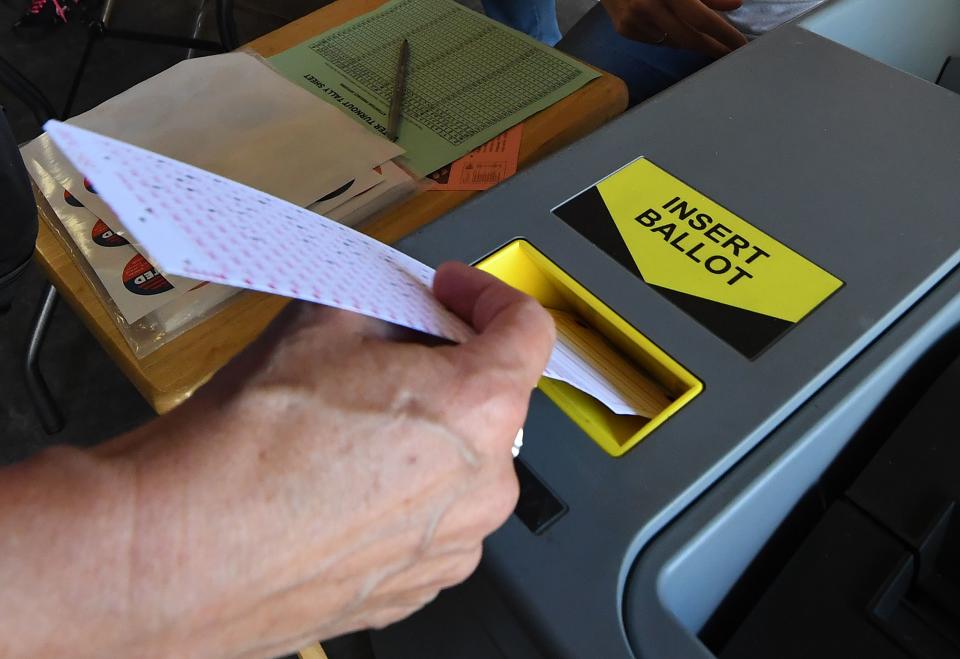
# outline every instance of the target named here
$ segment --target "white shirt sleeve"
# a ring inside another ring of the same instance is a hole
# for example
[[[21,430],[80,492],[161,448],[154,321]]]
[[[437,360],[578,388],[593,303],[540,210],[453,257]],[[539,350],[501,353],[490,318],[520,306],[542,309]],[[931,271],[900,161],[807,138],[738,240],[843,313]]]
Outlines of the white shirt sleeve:
[[[756,37],[808,11],[818,5],[825,0],[745,0],[740,8],[726,13],[728,21],[748,37]]]

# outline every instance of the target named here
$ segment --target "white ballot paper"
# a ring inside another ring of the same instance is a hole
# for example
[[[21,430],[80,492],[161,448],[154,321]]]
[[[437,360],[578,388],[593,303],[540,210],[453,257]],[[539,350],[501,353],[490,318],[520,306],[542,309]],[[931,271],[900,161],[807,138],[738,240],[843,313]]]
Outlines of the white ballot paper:
[[[315,302],[367,315],[458,342],[468,340],[474,330],[438,302],[431,291],[434,269],[370,237],[270,195],[203,170],[67,124],[51,121],[44,126],[55,143],[93,185],[155,262],[166,272]],[[544,375],[566,382],[594,397],[616,413],[653,417],[647,400],[638,399],[606,365],[572,348],[561,339],[556,345]]]

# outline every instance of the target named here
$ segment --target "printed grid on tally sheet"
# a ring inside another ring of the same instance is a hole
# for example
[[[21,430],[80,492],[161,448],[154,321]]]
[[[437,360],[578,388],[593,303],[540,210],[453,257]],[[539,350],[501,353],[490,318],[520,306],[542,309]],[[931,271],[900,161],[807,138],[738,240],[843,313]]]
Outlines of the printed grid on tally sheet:
[[[363,86],[383,104],[389,104],[392,95],[400,40],[412,30],[411,65],[403,109],[404,115],[456,145],[489,128],[531,103],[568,84],[581,73],[576,67],[539,49],[518,35],[504,31],[463,7],[420,0],[406,0],[387,10],[314,42],[310,48],[343,73]]]

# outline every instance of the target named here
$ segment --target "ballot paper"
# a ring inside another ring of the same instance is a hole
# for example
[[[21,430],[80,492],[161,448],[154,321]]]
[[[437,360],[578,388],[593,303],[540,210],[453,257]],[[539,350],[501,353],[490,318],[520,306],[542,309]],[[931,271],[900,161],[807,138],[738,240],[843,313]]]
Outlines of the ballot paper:
[[[438,302],[432,293],[433,269],[377,240],[270,195],[197,168],[67,124],[49,121],[44,128],[66,156],[84,173],[153,259],[168,271],[188,277],[284,295],[349,310],[458,342],[469,340],[474,330]],[[573,349],[562,340],[556,344],[545,374],[587,392],[618,414],[647,414],[647,400],[634,400],[632,389],[604,373],[604,363]]]
[[[593,69],[524,35],[450,0],[394,0],[377,9],[270,58],[270,63],[286,77],[347,113],[376,132],[385,134],[401,42],[406,38],[411,49],[398,142],[407,152],[400,162],[415,174],[423,177],[462,156],[535,113],[555,103],[599,75]]]
[[[555,322],[558,341],[578,357],[580,363],[595,365],[594,369],[585,369],[576,374],[571,374],[565,380],[575,379],[584,385],[583,389],[596,390],[604,388],[608,380],[614,384],[614,389],[628,392],[625,397],[633,402],[636,413],[647,418],[653,418],[672,403],[659,385],[628,361],[598,333],[585,324],[574,314],[554,309],[548,309]],[[572,360],[575,365],[578,360]]]

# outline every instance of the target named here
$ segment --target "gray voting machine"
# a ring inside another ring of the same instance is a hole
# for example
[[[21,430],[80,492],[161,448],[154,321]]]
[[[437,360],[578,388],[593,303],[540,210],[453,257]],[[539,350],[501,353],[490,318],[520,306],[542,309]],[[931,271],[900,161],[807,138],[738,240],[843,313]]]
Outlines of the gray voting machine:
[[[698,658],[728,655],[703,635],[780,526],[921,358],[954,335],[960,315],[960,95],[934,83],[949,56],[960,55],[960,0],[836,0],[772,32],[637,107],[604,128],[402,241],[398,248],[432,265],[453,259],[479,265],[570,314],[620,349],[660,386],[671,402],[655,418],[619,418],[576,393],[547,384],[533,394],[517,468],[523,488],[516,513],[486,543],[482,570],[417,615],[372,635],[376,657],[505,657]],[[845,656],[917,656],[883,626],[883,612],[864,607],[865,634],[888,650]],[[783,652],[741,656],[811,656],[798,630],[783,633]],[[890,593],[885,609],[897,613],[898,599]],[[960,620],[948,607],[937,620]],[[831,602],[844,597],[840,592],[820,595]]]

